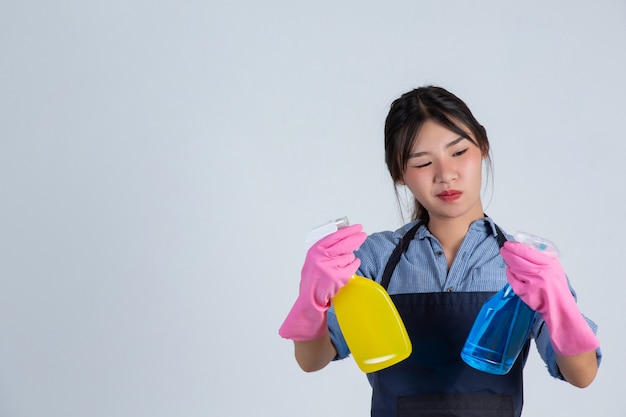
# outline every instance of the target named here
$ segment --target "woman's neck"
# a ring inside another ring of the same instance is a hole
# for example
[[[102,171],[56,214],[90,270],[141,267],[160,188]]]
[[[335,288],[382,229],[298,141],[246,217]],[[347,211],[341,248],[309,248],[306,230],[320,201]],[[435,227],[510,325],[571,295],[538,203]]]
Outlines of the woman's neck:
[[[431,234],[435,236],[444,249],[449,269],[468,231],[470,226],[474,221],[484,217],[484,214],[479,217],[466,217],[464,216],[456,218],[430,218],[427,225]]]

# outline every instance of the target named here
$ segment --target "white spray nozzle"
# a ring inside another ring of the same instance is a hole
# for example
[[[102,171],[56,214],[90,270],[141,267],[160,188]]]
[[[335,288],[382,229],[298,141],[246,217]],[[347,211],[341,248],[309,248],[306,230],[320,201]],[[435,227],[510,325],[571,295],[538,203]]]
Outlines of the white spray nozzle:
[[[528,246],[534,248],[554,257],[560,257],[559,251],[555,244],[549,240],[526,232],[518,231],[514,235],[514,239],[519,242],[523,243]]]
[[[349,225],[348,217],[343,217],[328,222],[313,229],[307,233],[305,245],[306,245],[305,249],[307,250],[317,242],[326,236],[336,231],[341,228]]]

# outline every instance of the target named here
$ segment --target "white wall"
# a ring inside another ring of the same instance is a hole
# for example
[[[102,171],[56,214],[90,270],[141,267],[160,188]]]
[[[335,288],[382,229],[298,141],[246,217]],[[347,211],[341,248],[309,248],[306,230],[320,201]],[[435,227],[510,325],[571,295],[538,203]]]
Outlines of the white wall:
[[[550,378],[534,352],[527,367],[525,415],[612,416],[621,408],[622,349],[626,344],[622,320],[625,178],[623,121],[626,108],[626,7],[623,1],[367,1],[224,1],[116,0],[105,2],[4,0],[0,12],[0,417],[337,416],[369,415],[369,386],[351,359],[314,374],[301,373],[293,359],[291,343],[280,338],[276,332],[296,295],[306,230],[331,218],[346,215],[370,232],[398,227],[401,223],[383,161],[382,127],[390,102],[404,91],[425,84],[441,84],[464,98],[491,135],[496,180],[486,210],[507,231],[521,229],[551,238],[561,249],[563,263],[579,295],[580,307],[599,324],[605,359],[595,384],[582,391]]]

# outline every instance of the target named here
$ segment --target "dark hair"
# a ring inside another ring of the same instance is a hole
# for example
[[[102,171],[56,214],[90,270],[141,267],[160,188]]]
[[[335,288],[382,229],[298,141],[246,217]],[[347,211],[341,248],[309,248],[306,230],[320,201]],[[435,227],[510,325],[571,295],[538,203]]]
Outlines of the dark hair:
[[[393,181],[397,185],[402,182],[407,163],[417,137],[422,126],[427,120],[431,120],[470,140],[480,149],[488,164],[492,163],[489,156],[489,144],[485,128],[477,121],[465,103],[456,96],[443,88],[435,86],[426,86],[415,89],[404,94],[393,102],[386,119],[384,132],[385,140],[385,160]],[[428,213],[418,200],[414,198],[414,205],[411,220],[428,220]]]

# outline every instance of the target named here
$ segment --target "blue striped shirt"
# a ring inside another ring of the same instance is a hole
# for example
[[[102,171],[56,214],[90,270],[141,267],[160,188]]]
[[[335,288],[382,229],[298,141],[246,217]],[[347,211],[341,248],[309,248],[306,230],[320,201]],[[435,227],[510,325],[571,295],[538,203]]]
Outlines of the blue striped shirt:
[[[505,263],[500,255],[496,229],[492,219],[487,217],[472,223],[449,269],[442,245],[430,232],[425,225],[420,226],[413,240],[395,268],[388,289],[389,295],[409,293],[427,293],[449,291],[472,292],[497,292],[506,284]],[[369,236],[365,242],[355,254],[361,261],[361,265],[356,274],[380,282],[388,260],[401,238],[416,223],[412,222],[393,232],[389,231],[375,233]],[[538,351],[552,376],[563,379],[558,369],[547,329],[542,329],[543,321],[538,314],[530,336],[535,339]],[[328,324],[332,340],[338,352],[337,359],[342,359],[348,356],[350,352],[341,332],[332,307],[328,314]],[[594,333],[598,328],[591,320],[587,320]],[[598,349],[598,362],[601,353]],[[512,239],[508,234],[506,239]]]

